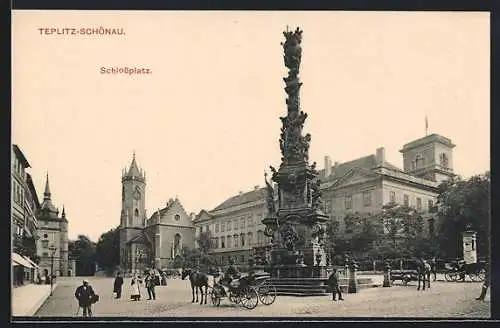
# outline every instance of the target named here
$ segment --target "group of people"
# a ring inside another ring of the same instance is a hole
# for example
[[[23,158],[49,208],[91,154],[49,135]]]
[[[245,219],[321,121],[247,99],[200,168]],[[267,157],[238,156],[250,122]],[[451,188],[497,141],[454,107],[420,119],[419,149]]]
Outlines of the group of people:
[[[147,276],[143,279],[140,275],[134,275],[131,280],[130,289],[130,297],[132,301],[139,301],[141,298],[141,288],[144,283],[149,296],[148,300],[156,300],[156,294],[155,289],[156,285],[156,279],[155,272],[152,270],[145,275]],[[121,298],[122,292],[122,287],[124,282],[123,278],[119,272],[115,279],[113,288],[113,292],[116,299]]]

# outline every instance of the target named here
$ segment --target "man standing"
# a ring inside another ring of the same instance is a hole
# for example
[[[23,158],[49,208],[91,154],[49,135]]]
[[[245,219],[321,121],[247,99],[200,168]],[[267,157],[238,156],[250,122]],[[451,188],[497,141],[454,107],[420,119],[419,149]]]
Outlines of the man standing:
[[[332,292],[332,300],[336,302],[336,297],[338,293],[339,299],[339,300],[343,300],[341,291],[339,287],[339,280],[340,276],[338,272],[334,267],[333,271],[328,278],[327,285],[331,288]]]
[[[79,307],[83,308],[83,317],[92,316],[92,313],[91,306],[93,302],[95,295],[95,294],[91,286],[89,284],[87,279],[83,280],[83,284],[77,288],[75,292],[75,296],[79,303]]]
[[[156,299],[155,290],[156,283],[155,280],[155,276],[153,272],[151,271],[147,276],[145,280],[146,286],[148,293],[149,298],[147,299],[149,300],[153,299],[154,300]]]
[[[431,265],[431,271],[433,275],[433,281],[436,281],[437,279],[437,275],[436,277],[437,271],[437,262],[436,257],[432,257],[430,265]]]
[[[122,289],[123,281],[123,277],[122,277],[120,272],[118,272],[114,282],[114,285],[113,292],[116,293],[116,297],[117,299],[121,298]]]
[[[480,295],[476,300],[479,300],[484,301],[487,291],[490,285],[490,269],[488,264],[485,268],[485,278],[484,282],[482,286],[481,294]]]

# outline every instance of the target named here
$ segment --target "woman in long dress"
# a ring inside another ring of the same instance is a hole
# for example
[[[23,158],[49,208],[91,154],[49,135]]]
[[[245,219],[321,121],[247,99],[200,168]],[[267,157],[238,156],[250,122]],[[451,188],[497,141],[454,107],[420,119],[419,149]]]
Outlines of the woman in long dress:
[[[140,300],[141,295],[140,290],[140,286],[142,282],[141,278],[136,276],[132,278],[130,290],[131,300],[136,301]]]

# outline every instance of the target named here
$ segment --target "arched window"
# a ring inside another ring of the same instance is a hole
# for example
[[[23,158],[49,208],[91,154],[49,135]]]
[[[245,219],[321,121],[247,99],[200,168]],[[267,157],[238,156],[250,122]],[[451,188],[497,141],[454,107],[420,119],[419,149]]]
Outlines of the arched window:
[[[134,212],[135,217],[138,217],[139,216],[139,212],[137,208],[136,208]]]
[[[240,236],[241,245],[242,247],[245,246],[245,234],[243,233],[241,233]]]
[[[253,234],[252,232],[248,232],[247,236],[248,246],[252,246],[253,244]]]
[[[174,257],[178,255],[180,255],[181,245],[181,236],[178,232],[174,237]]]

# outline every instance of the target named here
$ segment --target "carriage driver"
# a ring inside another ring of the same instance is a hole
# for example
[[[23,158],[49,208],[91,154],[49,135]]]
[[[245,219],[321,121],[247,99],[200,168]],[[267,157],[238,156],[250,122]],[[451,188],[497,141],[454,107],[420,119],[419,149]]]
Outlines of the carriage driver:
[[[221,279],[221,284],[227,287],[229,287],[229,286],[233,279],[238,278],[239,273],[237,269],[234,265],[234,260],[232,259],[228,259],[229,265],[224,275],[223,279]]]

